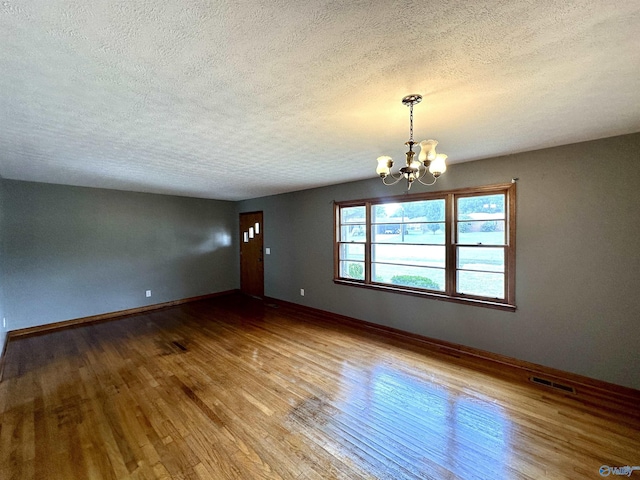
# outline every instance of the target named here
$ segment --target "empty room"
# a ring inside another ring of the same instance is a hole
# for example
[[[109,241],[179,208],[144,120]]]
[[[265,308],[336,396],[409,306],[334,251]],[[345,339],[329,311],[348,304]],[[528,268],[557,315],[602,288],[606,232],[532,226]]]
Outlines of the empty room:
[[[0,479],[590,479],[640,476],[640,22],[639,2],[559,1],[287,2],[8,0],[0,4]]]

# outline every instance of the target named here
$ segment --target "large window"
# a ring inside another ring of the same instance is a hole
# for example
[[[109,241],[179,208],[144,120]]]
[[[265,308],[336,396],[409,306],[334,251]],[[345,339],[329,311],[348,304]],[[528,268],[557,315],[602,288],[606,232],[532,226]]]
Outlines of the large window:
[[[507,309],[515,309],[514,281],[515,275],[515,183],[436,193],[336,203],[335,282],[427,296],[448,300],[472,303]]]

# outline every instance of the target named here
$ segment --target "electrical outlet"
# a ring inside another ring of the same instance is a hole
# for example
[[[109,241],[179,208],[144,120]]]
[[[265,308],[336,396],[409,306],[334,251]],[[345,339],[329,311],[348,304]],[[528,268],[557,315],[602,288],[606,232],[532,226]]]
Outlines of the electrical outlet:
[[[269,247],[266,247],[265,250],[266,255],[270,255],[271,253],[270,249],[271,250]]]
[[[151,297],[151,290],[146,290],[146,297]]]
[[[305,291],[304,289],[300,289],[300,294],[301,296],[305,296]]]
[[[2,321],[3,325],[3,329],[7,328],[6,327],[6,319],[7,318],[3,317],[3,323]]]

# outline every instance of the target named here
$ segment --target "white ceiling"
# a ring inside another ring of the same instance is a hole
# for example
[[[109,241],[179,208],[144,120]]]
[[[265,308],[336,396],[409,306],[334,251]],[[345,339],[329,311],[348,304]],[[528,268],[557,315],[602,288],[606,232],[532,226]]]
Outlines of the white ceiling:
[[[242,1],[166,0],[0,0],[0,174],[3,178],[233,200],[249,198],[360,179],[375,177],[375,158],[386,153],[401,163],[408,134],[408,109],[399,102],[405,94],[420,93],[426,98],[415,109],[415,140],[434,138],[453,163],[640,131],[640,4],[639,0],[405,1],[246,0]]]

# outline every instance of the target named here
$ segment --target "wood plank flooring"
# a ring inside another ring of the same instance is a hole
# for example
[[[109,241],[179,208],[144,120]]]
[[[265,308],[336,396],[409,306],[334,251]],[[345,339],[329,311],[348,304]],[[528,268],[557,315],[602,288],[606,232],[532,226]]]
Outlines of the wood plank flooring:
[[[0,385],[0,478],[5,479],[407,479],[598,479],[601,466],[640,466],[640,413],[637,406],[624,409],[518,381],[512,372],[431,351],[411,343],[325,321],[317,315],[282,306],[277,308],[237,295],[187,304],[106,323],[94,324],[8,342],[4,381]]]

